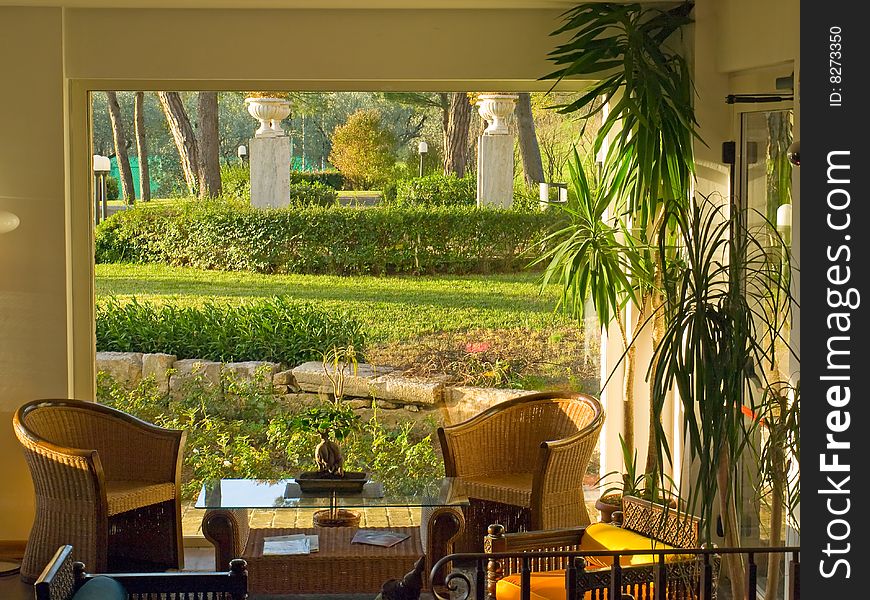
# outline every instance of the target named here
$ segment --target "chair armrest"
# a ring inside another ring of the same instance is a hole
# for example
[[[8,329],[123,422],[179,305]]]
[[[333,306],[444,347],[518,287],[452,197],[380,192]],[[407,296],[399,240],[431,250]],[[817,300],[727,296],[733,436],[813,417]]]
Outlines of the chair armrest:
[[[488,533],[484,539],[484,549],[485,553],[544,551],[558,549],[572,550],[578,547],[585,531],[586,526],[578,527],[510,533],[505,533],[503,525],[494,524],[489,526]]]
[[[72,555],[73,547],[69,545],[60,547],[34,584],[34,594],[36,600],[71,600],[76,590],[76,584],[73,571],[73,560]]]
[[[216,569],[228,569],[231,561],[234,557],[242,557],[246,548],[250,532],[247,509],[207,509],[203,518],[202,529],[204,537],[215,546],[215,559]]]
[[[534,471],[531,499],[532,529],[552,529],[567,524],[588,525],[591,521],[583,499],[583,478],[592,454],[597,444],[599,434],[604,420],[598,420],[589,427],[573,436],[561,440],[544,442],[539,451],[538,466]]]

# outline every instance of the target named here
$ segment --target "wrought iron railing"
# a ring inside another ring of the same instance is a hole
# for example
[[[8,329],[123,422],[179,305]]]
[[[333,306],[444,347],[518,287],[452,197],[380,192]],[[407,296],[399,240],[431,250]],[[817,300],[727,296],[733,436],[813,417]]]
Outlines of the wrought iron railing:
[[[592,600],[714,600],[717,595],[719,560],[724,555],[742,555],[745,566],[745,592],[742,600],[757,600],[758,574],[756,556],[774,553],[788,556],[786,600],[800,600],[800,547],[751,547],[747,548],[721,548],[618,551],[548,551],[451,554],[442,558],[433,565],[430,574],[431,588],[437,600],[495,600],[497,584],[510,570],[519,575],[520,600],[531,600],[532,572],[547,570],[564,570],[565,600],[582,600],[588,591]],[[627,566],[621,564],[620,558],[632,555],[654,556],[653,563]],[[612,562],[609,568],[587,568],[587,558],[604,557]],[[435,577],[449,566],[453,569],[437,582]]]

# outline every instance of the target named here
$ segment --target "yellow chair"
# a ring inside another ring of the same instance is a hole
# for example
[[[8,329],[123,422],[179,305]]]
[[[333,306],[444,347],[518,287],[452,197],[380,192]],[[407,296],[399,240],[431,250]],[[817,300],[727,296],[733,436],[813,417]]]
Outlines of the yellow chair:
[[[579,527],[505,534],[501,525],[491,525],[484,544],[486,553],[516,553],[516,558],[492,559],[486,573],[488,597],[498,600],[521,600],[521,556],[523,552],[570,551],[578,552],[607,550],[616,551],[667,550],[696,547],[698,534],[698,518],[627,495],[623,500],[622,526],[600,523]],[[623,568],[623,593],[646,598],[653,598],[655,574],[655,556],[651,554],[620,555],[620,564]],[[536,564],[530,578],[530,599],[535,600],[565,600],[565,559],[552,558]],[[611,557],[586,557],[586,567],[578,576],[578,591],[582,591],[584,598],[604,599],[608,597],[611,575]],[[680,588],[680,593],[693,589],[701,566],[694,556],[674,554],[666,558],[670,567],[667,583],[669,591]],[[714,574],[718,569],[718,563],[714,561]]]
[[[34,400],[20,407],[13,417],[14,430],[24,450],[36,492],[36,517],[27,545],[21,570],[21,578],[32,583],[60,546],[70,544],[76,547],[77,558],[98,572],[160,570],[183,567],[183,553],[179,490],[184,432],[156,427],[118,410],[90,402],[66,400]]]

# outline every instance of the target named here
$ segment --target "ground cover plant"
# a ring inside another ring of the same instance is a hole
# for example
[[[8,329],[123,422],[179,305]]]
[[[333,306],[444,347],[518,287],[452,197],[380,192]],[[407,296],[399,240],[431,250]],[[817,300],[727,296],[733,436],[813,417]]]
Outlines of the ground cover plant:
[[[328,349],[336,345],[364,346],[364,338],[359,323],[344,311],[327,311],[308,303],[296,301],[284,296],[273,296],[235,305],[208,300],[198,305],[186,305],[173,302],[156,303],[132,298],[123,302],[114,297],[103,298],[96,304],[96,329],[97,349],[101,351],[166,353],[182,358],[197,358],[228,362],[263,360],[293,365],[317,358]]]
[[[280,275],[210,271],[157,265],[97,264],[96,269],[96,293],[100,302],[111,296],[124,305],[136,297],[140,303],[198,307],[210,301],[238,305],[283,294],[299,302],[307,302],[332,315],[347,314],[357,321],[366,339],[366,359],[379,364],[418,368],[423,375],[428,364],[440,365],[457,377],[455,383],[536,389],[570,385],[596,394],[597,352],[595,337],[580,331],[569,318],[551,310],[559,291],[554,286],[541,290],[535,273],[489,275],[404,277]],[[502,377],[489,376],[485,364],[508,354],[520,362]],[[481,354],[471,351],[488,343],[489,349]]]
[[[204,480],[224,478],[252,478],[272,480],[292,477],[315,468],[313,462],[314,448],[321,439],[316,430],[301,426],[298,416],[308,407],[292,403],[275,394],[269,379],[262,370],[253,380],[238,379],[229,372],[223,374],[220,388],[210,385],[201,377],[190,380],[178,396],[163,395],[151,377],[142,381],[132,390],[125,389],[104,372],[98,375],[97,402],[111,406],[163,427],[186,430],[188,434],[183,460],[182,477],[182,493],[185,499],[195,499]],[[421,434],[409,423],[387,426],[378,419],[376,410],[372,418],[359,422],[341,442],[347,470],[367,471],[384,484],[387,493],[401,495],[433,482],[443,476],[443,467],[430,435]]]

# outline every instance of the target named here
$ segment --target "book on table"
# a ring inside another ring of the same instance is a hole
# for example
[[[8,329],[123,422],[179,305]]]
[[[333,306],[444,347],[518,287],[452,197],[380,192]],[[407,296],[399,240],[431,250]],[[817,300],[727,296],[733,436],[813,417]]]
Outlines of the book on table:
[[[264,537],[264,544],[263,555],[284,555],[307,554],[313,553],[319,551],[319,540],[317,535],[305,534],[289,534],[291,535],[273,536]]]
[[[399,532],[384,530],[358,529],[350,543],[355,543],[366,544],[385,547],[391,547],[409,538],[409,534]]]

